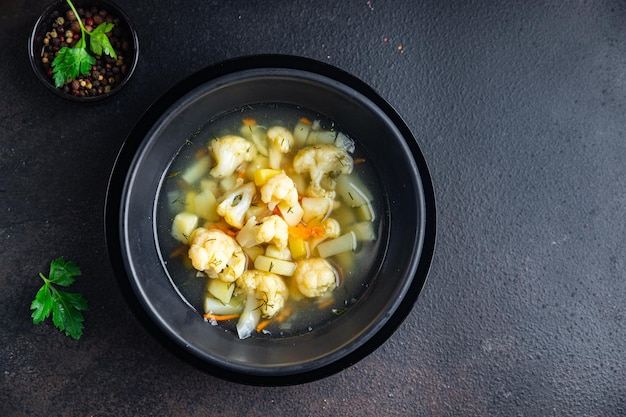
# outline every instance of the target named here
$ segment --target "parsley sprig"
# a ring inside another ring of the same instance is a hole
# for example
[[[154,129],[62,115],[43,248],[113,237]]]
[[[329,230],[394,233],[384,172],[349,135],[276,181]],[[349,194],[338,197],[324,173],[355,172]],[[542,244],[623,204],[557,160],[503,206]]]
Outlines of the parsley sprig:
[[[81,38],[77,41],[73,47],[65,47],[61,48],[52,63],[52,71],[55,84],[56,87],[61,87],[69,80],[75,79],[79,74],[86,75],[95,63],[95,58],[90,53],[87,48],[95,55],[102,55],[103,53],[117,60],[117,56],[106,34],[114,28],[114,23],[103,22],[90,32],[87,31],[76,9],[70,0],[66,0],[76,17],[81,29]]]
[[[83,332],[83,324],[84,318],[81,312],[88,309],[88,304],[85,298],[80,294],[58,290],[55,286],[67,287],[74,283],[76,277],[82,275],[79,267],[72,261],[66,262],[62,256],[50,263],[50,270],[47,278],[40,272],[39,277],[44,281],[44,285],[40,288],[31,304],[33,323],[37,325],[52,314],[52,319],[55,326],[69,336],[75,339],[79,339]]]

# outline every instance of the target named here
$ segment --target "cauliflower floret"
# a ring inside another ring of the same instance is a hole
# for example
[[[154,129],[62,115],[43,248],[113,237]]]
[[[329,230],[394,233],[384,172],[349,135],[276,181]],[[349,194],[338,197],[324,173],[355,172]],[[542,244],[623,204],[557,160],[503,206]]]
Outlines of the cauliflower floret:
[[[271,242],[280,249],[286,248],[288,243],[288,225],[284,220],[284,219],[277,215],[271,215],[261,220],[261,224],[256,234],[257,239],[261,242],[267,243]]]
[[[312,298],[321,296],[337,287],[337,272],[324,258],[311,258],[298,261],[296,269],[292,277],[294,279],[298,289],[305,297]]]
[[[228,135],[215,139],[210,142],[208,147],[211,154],[216,162],[216,166],[211,169],[210,173],[213,177],[220,178],[226,177],[232,175],[241,164],[252,160],[256,155],[256,147],[250,142],[240,136],[232,135]]]
[[[331,239],[339,237],[341,233],[341,228],[340,224],[336,219],[329,217],[320,222],[319,225],[323,230],[322,236],[311,239],[310,244],[311,249],[313,249],[320,243],[328,239]]]
[[[263,317],[268,318],[272,317],[283,308],[285,302],[288,298],[289,293],[286,285],[282,278],[275,274],[268,272],[256,270],[246,270],[237,281],[237,286],[247,293],[254,292],[259,304],[259,308]]]
[[[340,224],[335,218],[329,217],[322,221],[320,225],[324,228],[324,236],[327,238],[338,238],[341,232],[341,228]]]
[[[256,188],[253,182],[249,182],[239,186],[223,195],[220,199],[216,209],[217,213],[224,218],[227,223],[232,226],[239,229],[243,228],[246,213],[249,208],[256,193]]]
[[[348,174],[352,172],[353,166],[353,160],[347,151],[332,144],[317,144],[317,145],[305,147],[299,151],[294,158],[293,165],[296,172],[300,174],[307,172],[309,173],[311,181],[307,191],[308,195],[314,197],[327,197],[334,198],[335,193],[334,190],[328,190],[322,187],[321,182],[325,174],[335,178],[342,174]]]
[[[298,194],[296,186],[294,182],[285,172],[282,172],[270,178],[260,189],[261,200],[268,205],[269,210],[273,210],[276,205],[282,201],[287,203],[292,206],[298,205]]]
[[[275,126],[268,129],[267,136],[270,147],[269,152],[269,164],[271,169],[280,169],[282,157],[282,154],[289,152],[294,143],[294,139],[292,133],[284,127],[280,126]]]
[[[288,225],[283,218],[277,215],[270,215],[260,220],[256,220],[256,216],[250,217],[243,228],[239,232],[236,238],[238,243],[244,247],[250,247],[259,244],[268,243],[272,243],[280,249],[286,248],[288,244]]]
[[[247,264],[247,260],[244,252],[235,239],[218,229],[208,229],[200,227],[193,231],[190,237],[190,246],[188,254],[194,268],[205,273],[212,278],[218,278],[227,282],[233,282],[240,277],[246,268]]]

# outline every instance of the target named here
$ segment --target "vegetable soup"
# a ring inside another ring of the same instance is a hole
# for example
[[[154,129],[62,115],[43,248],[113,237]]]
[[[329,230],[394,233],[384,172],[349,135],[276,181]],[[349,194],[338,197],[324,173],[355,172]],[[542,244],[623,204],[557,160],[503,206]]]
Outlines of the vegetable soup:
[[[381,234],[386,221],[380,182],[370,158],[349,135],[324,116],[300,107],[273,103],[240,108],[209,121],[187,138],[165,173],[160,189],[157,216],[157,234],[162,258],[172,282],[189,306],[202,314],[208,325],[219,326],[243,339],[250,337],[283,337],[305,333],[322,326],[341,316],[367,291],[369,281],[380,258]]]

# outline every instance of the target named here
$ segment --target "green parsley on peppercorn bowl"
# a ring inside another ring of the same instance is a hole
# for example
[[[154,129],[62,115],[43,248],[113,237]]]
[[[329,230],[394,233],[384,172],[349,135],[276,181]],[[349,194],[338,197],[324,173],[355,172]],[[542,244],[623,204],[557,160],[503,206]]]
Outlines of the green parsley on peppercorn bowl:
[[[140,120],[121,149],[110,179],[105,212],[107,244],[120,286],[133,310],[152,334],[177,355],[212,374],[237,382],[262,385],[296,384],[322,378],[354,364],[380,346],[406,318],[424,285],[434,250],[435,230],[435,201],[428,168],[414,137],[394,109],[365,83],[337,68],[310,59],[281,55],[264,55],[235,59],[206,68],[179,83],[154,104]]]
[[[110,0],[57,0],[46,8],[37,21],[29,38],[29,58],[35,74],[49,90],[66,99],[83,102],[97,102],[108,98],[117,93],[130,79],[136,67],[139,55],[139,47],[137,34],[130,20],[124,11]]]

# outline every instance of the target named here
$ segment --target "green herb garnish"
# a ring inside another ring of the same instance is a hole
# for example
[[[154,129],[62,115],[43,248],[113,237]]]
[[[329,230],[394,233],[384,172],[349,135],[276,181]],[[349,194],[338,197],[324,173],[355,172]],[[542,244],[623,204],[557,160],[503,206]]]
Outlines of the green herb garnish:
[[[332,314],[338,316],[346,312],[347,310],[347,308],[334,308],[332,309],[331,310]]]
[[[56,87],[61,87],[69,80],[75,79],[79,74],[85,76],[95,63],[95,59],[90,53],[87,48],[95,55],[102,55],[103,53],[117,60],[117,56],[106,34],[114,28],[114,23],[103,22],[90,32],[86,30],[76,9],[70,0],[66,0],[76,17],[81,29],[81,38],[77,41],[73,47],[64,47],[60,49],[58,54],[54,59],[52,63],[54,83]]]
[[[88,310],[88,304],[85,298],[80,294],[67,292],[58,290],[55,285],[67,287],[74,283],[76,277],[82,275],[79,267],[72,261],[67,262],[61,257],[51,262],[48,278],[41,273],[39,275],[45,284],[40,288],[31,304],[33,323],[38,324],[52,314],[52,319],[54,324],[59,330],[64,331],[66,335],[78,340],[83,332],[83,325],[84,317],[80,311]]]

